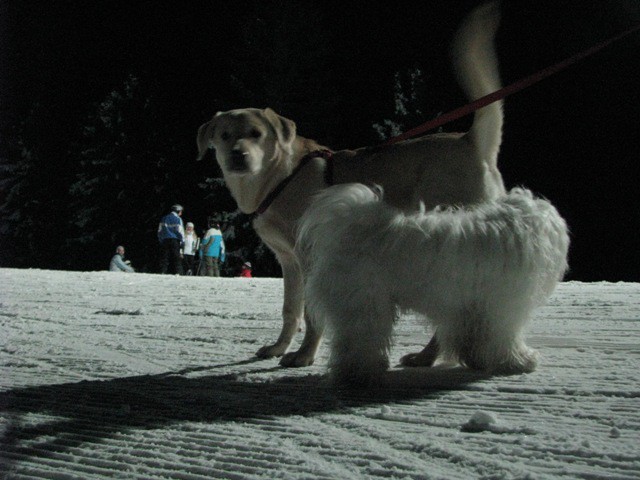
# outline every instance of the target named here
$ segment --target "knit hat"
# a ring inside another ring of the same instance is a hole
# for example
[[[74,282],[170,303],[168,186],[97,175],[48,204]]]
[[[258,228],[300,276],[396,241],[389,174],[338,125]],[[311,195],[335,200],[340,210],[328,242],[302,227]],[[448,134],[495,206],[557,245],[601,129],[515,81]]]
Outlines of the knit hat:
[[[250,262],[246,262],[242,265],[249,268],[253,267],[252,266]]]
[[[187,229],[188,227],[192,227],[193,229],[194,225],[192,222],[187,222],[186,225]]]

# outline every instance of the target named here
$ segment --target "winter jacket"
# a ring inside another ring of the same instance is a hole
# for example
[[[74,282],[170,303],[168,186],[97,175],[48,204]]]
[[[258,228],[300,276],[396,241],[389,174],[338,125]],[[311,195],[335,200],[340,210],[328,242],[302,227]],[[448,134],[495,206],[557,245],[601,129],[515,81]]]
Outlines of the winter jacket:
[[[195,255],[198,251],[200,244],[200,240],[195,233],[189,234],[185,234],[184,241],[184,246],[183,251],[184,255]]]
[[[241,277],[248,278],[252,278],[252,272],[251,268],[250,268],[243,266],[242,265],[241,270],[238,276]]]
[[[119,271],[128,272],[134,272],[133,268],[124,262],[123,256],[119,254],[115,254],[111,260],[109,270],[113,272],[121,272]]]
[[[225,262],[225,246],[221,231],[216,228],[210,228],[205,234],[201,244],[201,249],[204,256],[219,258],[221,262]]]
[[[162,218],[158,227],[158,238],[159,242],[169,239],[177,239],[181,245],[184,241],[184,228],[182,220],[175,212],[171,212]]]

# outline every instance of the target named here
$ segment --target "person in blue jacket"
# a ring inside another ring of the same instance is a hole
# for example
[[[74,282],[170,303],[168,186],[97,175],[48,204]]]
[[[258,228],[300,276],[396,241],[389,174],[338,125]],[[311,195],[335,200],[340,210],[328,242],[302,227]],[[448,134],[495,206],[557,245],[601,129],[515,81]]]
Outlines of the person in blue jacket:
[[[209,222],[209,228],[205,234],[201,244],[202,255],[204,259],[205,275],[219,277],[220,273],[219,264],[225,261],[225,246],[221,231],[217,222]]]
[[[165,274],[170,273],[169,270],[173,273],[181,275],[183,273],[181,249],[184,242],[184,226],[181,218],[183,211],[183,207],[178,204],[171,206],[171,212],[163,217],[160,222],[158,228],[158,240],[160,244],[160,273]]]

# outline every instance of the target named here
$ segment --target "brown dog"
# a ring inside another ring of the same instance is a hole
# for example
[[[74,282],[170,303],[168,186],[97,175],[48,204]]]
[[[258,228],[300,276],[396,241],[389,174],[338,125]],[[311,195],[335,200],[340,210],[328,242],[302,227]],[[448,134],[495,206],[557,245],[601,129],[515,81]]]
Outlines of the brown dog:
[[[253,223],[254,229],[275,254],[283,269],[284,285],[283,329],[275,344],[262,347],[257,353],[258,357],[284,356],[280,363],[285,366],[304,366],[312,364],[322,336],[314,322],[307,321],[304,340],[298,351],[285,354],[304,317],[303,278],[300,263],[294,251],[297,222],[312,200],[313,196],[333,183],[360,182],[376,183],[384,188],[386,202],[407,211],[417,210],[422,202],[427,209],[440,205],[468,205],[495,198],[506,192],[497,165],[497,158],[501,142],[503,117],[501,103],[494,103],[476,112],[471,130],[465,134],[434,134],[390,146],[335,152],[329,161],[325,149],[314,141],[296,135],[296,124],[268,109],[240,109],[217,113],[211,120],[200,127],[198,133],[199,159],[203,158],[208,148],[214,148],[228,188],[244,213],[258,213]],[[499,23],[498,3],[489,3],[474,10],[461,25],[453,44],[453,61],[458,80],[471,101],[501,88],[493,39]]]

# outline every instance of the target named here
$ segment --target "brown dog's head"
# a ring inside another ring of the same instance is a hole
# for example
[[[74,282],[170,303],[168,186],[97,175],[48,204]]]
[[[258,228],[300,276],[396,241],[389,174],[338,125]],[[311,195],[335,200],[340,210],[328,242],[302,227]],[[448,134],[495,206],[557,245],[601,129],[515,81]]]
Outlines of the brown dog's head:
[[[200,126],[198,131],[197,142],[199,152],[198,160],[202,159],[209,148],[215,149],[217,160],[221,167],[225,176],[246,175],[253,175],[258,174],[266,163],[282,153],[290,155],[296,135],[296,126],[294,122],[278,115],[272,110],[268,108],[264,110],[252,108],[219,112],[208,122]]]

